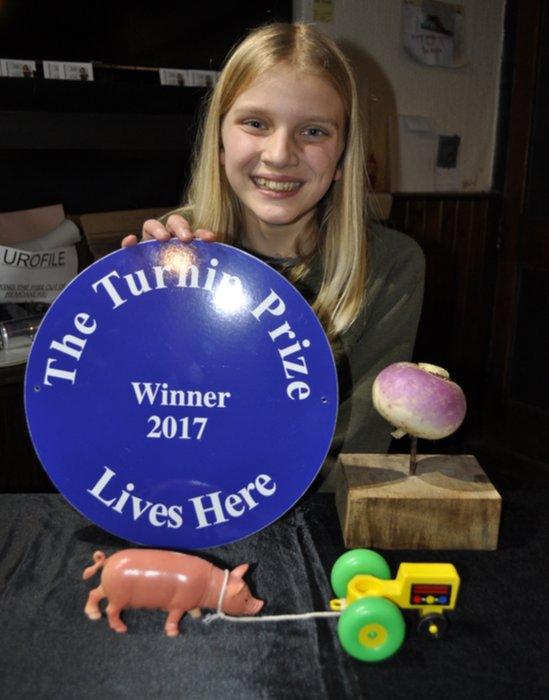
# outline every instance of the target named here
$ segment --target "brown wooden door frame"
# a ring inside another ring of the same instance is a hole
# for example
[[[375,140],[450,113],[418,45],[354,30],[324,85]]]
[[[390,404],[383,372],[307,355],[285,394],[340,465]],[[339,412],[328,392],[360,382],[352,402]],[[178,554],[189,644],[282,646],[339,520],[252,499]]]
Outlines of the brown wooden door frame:
[[[516,45],[515,50],[516,62],[512,84],[508,136],[500,245],[498,260],[492,329],[492,344],[490,376],[490,412],[499,413],[506,395],[516,320],[521,242],[522,215],[526,189],[529,147],[531,135],[537,64],[538,45],[542,0],[526,0],[517,3]]]
[[[519,360],[518,351],[527,349],[529,359],[543,356],[544,346],[523,345],[536,342],[531,333],[527,341],[521,335],[525,321],[544,323],[536,314],[531,298],[524,296],[527,283],[531,294],[533,280],[549,279],[549,222],[547,216],[536,217],[528,201],[530,187],[528,180],[532,160],[537,103],[542,96],[536,92],[547,87],[541,83],[541,48],[545,49],[548,40],[540,33],[549,6],[549,0],[520,0],[516,5],[514,67],[511,88],[506,150],[505,176],[493,312],[490,357],[487,373],[487,386],[483,426],[483,446],[495,456],[501,456],[511,465],[514,472],[549,475],[549,442],[545,437],[549,430],[549,412],[533,397],[531,401],[527,393],[517,392],[517,370],[524,370],[531,381],[536,367],[541,385],[546,379],[544,364],[524,366],[525,358]],[[532,391],[531,383],[525,391]]]

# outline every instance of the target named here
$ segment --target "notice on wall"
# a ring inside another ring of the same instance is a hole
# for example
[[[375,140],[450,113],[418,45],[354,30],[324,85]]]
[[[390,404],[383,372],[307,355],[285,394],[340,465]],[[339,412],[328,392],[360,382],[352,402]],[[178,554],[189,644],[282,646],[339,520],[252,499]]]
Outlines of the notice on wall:
[[[93,67],[92,63],[63,62],[51,61],[43,61],[44,78],[48,79],[65,80],[90,81],[94,81]]]
[[[159,68],[160,85],[184,87],[190,85],[190,78],[189,71],[181,69]]]
[[[161,85],[168,85],[180,87],[204,87],[211,88],[216,84],[220,72],[212,70],[190,70],[180,69],[162,68],[158,70]]]
[[[463,6],[435,0],[403,0],[402,10],[403,44],[408,53],[417,61],[423,64],[451,68],[461,67],[467,63],[465,44],[465,11]]]
[[[204,87],[210,88],[214,86],[217,81],[219,76],[219,72],[211,70],[190,70],[189,73],[191,86]]]
[[[36,62],[32,60],[16,59],[0,59],[0,76],[5,77],[28,78],[32,78],[36,77]]]

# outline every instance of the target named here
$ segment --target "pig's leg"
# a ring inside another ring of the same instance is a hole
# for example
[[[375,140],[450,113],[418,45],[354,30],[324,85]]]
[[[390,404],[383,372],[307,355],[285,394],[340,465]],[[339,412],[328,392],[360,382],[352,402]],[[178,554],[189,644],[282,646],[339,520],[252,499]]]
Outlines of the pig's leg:
[[[168,615],[165,626],[165,631],[168,636],[174,637],[179,635],[179,624],[182,617],[185,611],[181,609],[172,609],[168,611]]]
[[[198,619],[202,616],[201,609],[198,607],[190,610],[189,609],[189,613],[194,619]]]
[[[109,624],[110,628],[120,633],[124,633],[127,631],[127,627],[122,621],[120,617],[120,613],[123,607],[109,602],[106,610]]]
[[[98,587],[90,591],[84,612],[88,617],[89,619],[94,620],[100,619],[102,615],[99,606],[101,600],[106,597],[103,587],[100,584]]]

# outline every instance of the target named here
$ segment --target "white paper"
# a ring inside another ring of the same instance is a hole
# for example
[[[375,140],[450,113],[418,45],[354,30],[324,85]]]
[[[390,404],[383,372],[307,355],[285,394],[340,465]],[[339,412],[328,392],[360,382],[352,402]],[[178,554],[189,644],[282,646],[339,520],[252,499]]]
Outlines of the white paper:
[[[72,220],[65,219],[61,224],[44,235],[34,239],[18,243],[16,248],[26,251],[43,251],[73,245],[80,241],[81,236],[78,228]]]
[[[43,65],[44,78],[49,79],[54,79],[59,80],[63,79],[64,75],[63,66],[61,62],[45,61],[44,60]]]
[[[25,251],[15,248],[0,246],[0,303],[21,303],[36,302],[51,303],[67,284],[77,273],[77,255],[75,246],[53,248],[41,251]]]
[[[32,60],[18,59],[0,59],[0,75],[4,77],[16,77],[31,78],[36,77],[36,62]]]
[[[219,72],[211,70],[189,70],[166,68],[159,68],[160,83],[164,85],[196,87],[212,87],[216,84],[219,77]]]
[[[159,68],[160,83],[163,85],[168,85],[182,87],[190,85],[190,78],[189,71],[180,69]]]
[[[49,61],[45,60],[43,64],[44,77],[47,79],[68,80],[85,81],[94,81],[93,67],[92,63],[68,62]]]
[[[397,115],[396,120],[391,122],[390,131],[391,190],[395,192],[429,192],[435,190],[435,172],[437,137],[437,130],[435,121],[427,117],[415,115]]]
[[[78,273],[78,261],[75,245],[80,239],[80,231],[74,222],[63,218],[58,225],[40,235],[35,235],[52,222],[57,221],[63,210],[59,204],[54,206],[0,214],[0,303],[21,303],[36,302],[51,303],[68,282]]]
[[[402,11],[402,38],[405,49],[415,60],[426,65],[456,68],[466,64],[464,6],[436,0],[403,0]]]
[[[409,132],[431,133],[433,129],[433,123],[431,119],[422,116],[418,116],[402,115],[402,119],[404,124],[406,128]]]
[[[208,87],[212,87],[216,84],[219,77],[219,72],[211,70],[190,70],[189,73],[189,84],[193,86]]]

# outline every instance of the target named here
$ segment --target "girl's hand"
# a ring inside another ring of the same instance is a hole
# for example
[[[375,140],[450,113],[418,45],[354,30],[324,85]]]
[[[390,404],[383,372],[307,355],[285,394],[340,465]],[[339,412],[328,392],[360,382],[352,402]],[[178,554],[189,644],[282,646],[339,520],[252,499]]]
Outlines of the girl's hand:
[[[199,229],[192,231],[188,221],[178,214],[172,214],[167,220],[165,225],[155,219],[149,219],[143,224],[141,241],[151,240],[166,241],[173,237],[175,237],[185,242],[190,242],[194,239],[203,240],[209,242],[215,241],[215,234],[204,229]],[[122,247],[128,247],[134,245],[138,242],[137,236],[132,234],[124,238],[121,243]]]

